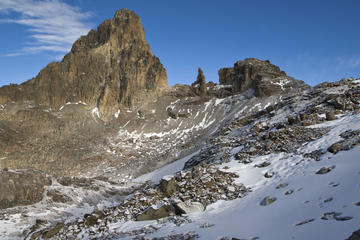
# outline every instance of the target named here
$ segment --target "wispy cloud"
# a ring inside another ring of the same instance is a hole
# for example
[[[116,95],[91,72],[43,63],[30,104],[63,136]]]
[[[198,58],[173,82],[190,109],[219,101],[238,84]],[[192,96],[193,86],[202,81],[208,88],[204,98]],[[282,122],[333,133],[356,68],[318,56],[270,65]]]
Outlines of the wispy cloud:
[[[342,57],[338,57],[337,59],[338,63],[342,66],[344,66],[352,68],[360,67],[360,57],[346,57],[348,58]]]
[[[28,27],[30,42],[24,43],[24,47],[18,51],[9,53],[4,56],[15,56],[31,54],[47,51],[54,52],[56,57],[69,51],[73,42],[80,36],[86,34],[90,29],[90,25],[85,22],[91,15],[89,12],[81,12],[81,9],[67,4],[59,0],[0,0],[0,15],[4,15],[0,20],[0,24],[13,23],[23,25]]]

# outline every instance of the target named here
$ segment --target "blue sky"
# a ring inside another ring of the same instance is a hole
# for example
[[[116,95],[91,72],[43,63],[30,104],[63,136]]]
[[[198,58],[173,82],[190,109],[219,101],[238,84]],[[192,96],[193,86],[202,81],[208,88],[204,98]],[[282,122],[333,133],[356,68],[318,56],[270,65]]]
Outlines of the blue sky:
[[[312,85],[325,81],[335,81],[345,77],[360,77],[360,0],[322,0],[276,1],[256,0],[252,1],[230,0],[217,1],[213,0],[152,1],[144,0],[0,0],[0,29],[1,33],[0,44],[0,86],[11,83],[20,83],[33,77],[51,61],[59,61],[66,52],[70,50],[72,43],[80,36],[95,28],[105,19],[112,18],[116,9],[127,8],[133,10],[141,17],[148,41],[154,54],[159,57],[167,70],[170,85],[181,83],[189,84],[195,80],[198,66],[202,68],[207,81],[218,81],[217,71],[223,67],[231,67],[236,61],[249,57],[256,57],[264,60],[269,59],[290,75]]]

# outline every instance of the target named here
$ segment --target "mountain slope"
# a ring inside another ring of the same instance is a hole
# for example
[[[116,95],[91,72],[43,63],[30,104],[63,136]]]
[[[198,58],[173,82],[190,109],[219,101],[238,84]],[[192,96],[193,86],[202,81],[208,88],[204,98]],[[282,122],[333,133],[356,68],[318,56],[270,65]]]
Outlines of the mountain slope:
[[[35,213],[36,207],[7,210],[2,212],[25,211],[29,218],[25,219],[6,214],[10,220],[2,220],[1,224],[4,235],[14,237],[19,235],[8,235],[12,231],[9,224],[22,228],[26,236],[50,236],[55,239],[69,238],[80,239],[181,239],[185,237],[198,237],[202,239],[252,239],[257,237],[261,239],[311,239],[315,238],[344,239],[358,229],[360,215],[357,180],[360,167],[358,159],[360,142],[359,107],[360,91],[359,80],[352,79],[335,83],[327,83],[306,90],[301,93],[295,92],[270,98],[258,98],[248,92],[223,99],[215,105],[208,103],[207,111],[212,112],[211,108],[232,106],[227,113],[222,122],[214,131],[200,150],[187,157],[137,179],[132,183],[140,188],[123,201],[98,198],[97,204],[72,205],[72,217],[67,214],[52,215]],[[180,214],[164,206],[177,206],[183,203],[189,204],[188,214]],[[149,209],[164,211],[158,221],[134,221],[152,217],[159,218],[161,215],[148,215]],[[47,201],[43,201],[37,205],[41,209],[45,206],[50,209],[61,209]],[[35,219],[40,218],[49,220],[35,225]],[[155,183],[138,184],[150,180]],[[88,197],[99,193],[88,192]],[[48,192],[56,186],[46,187]],[[65,187],[57,185],[59,191]],[[200,206],[206,207],[203,212]],[[331,117],[332,111],[336,117]],[[109,187],[101,186],[104,190]]]

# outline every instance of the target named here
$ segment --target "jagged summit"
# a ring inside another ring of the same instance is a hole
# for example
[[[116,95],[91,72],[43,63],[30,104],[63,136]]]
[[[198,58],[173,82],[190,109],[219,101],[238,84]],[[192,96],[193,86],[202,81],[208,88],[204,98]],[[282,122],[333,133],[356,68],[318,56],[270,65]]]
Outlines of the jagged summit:
[[[0,105],[12,101],[31,101],[54,109],[58,109],[68,102],[76,102],[81,101],[96,108],[104,119],[114,114],[122,106],[135,106],[140,104],[140,100],[147,96],[157,93],[168,86],[166,71],[158,58],[152,53],[148,44],[145,39],[145,35],[140,17],[130,10],[123,9],[116,12],[113,18],[105,21],[98,26],[97,30],[92,30],[85,36],[80,37],[73,45],[70,53],[65,56],[61,62],[52,62],[46,67],[34,78],[20,85],[11,85],[0,88]]]
[[[114,17],[111,19],[106,20],[98,26],[97,30],[90,30],[88,35],[80,37],[73,45],[71,51],[73,53],[98,47],[107,43],[110,41],[112,44],[123,45],[131,43],[129,42],[139,41],[143,42],[147,49],[147,50],[151,50],[145,40],[145,35],[144,30],[141,24],[141,20],[139,16],[134,12],[130,10],[126,9],[116,10]]]
[[[245,60],[241,60],[236,62],[233,67],[227,68],[223,68],[218,71],[220,84],[231,85],[233,93],[240,93],[252,88],[254,89],[257,97],[262,97],[269,96],[283,92],[284,92],[289,88],[309,87],[305,83],[288,76],[278,66],[271,64],[270,60],[263,61],[255,58],[246,58]]]

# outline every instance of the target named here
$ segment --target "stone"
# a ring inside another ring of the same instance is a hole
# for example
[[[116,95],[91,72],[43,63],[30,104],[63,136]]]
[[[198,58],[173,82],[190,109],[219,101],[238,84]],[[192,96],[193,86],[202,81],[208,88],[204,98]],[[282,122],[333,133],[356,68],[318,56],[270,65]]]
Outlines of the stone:
[[[244,154],[246,153],[237,152],[239,153],[236,153],[234,157],[235,157],[235,159],[239,161],[239,162],[244,164],[248,164],[252,162],[250,158],[249,154]]]
[[[335,168],[335,166],[332,166],[328,167],[323,167],[316,172],[316,174],[320,174],[320,175],[329,173],[331,171]]]
[[[30,238],[32,240],[34,240],[40,237],[42,233],[43,232],[40,231],[33,233]]]
[[[94,215],[91,215],[87,217],[85,223],[83,223],[87,226],[93,226],[97,224],[98,218],[98,217]]]
[[[85,36],[80,37],[73,45],[71,51],[59,62],[53,62],[49,64],[34,78],[20,85],[14,84],[0,88],[0,105],[12,101],[24,101],[29,100],[49,108],[57,109],[69,102],[75,102],[82,101],[93,107],[97,107],[100,117],[105,120],[111,119],[120,106],[136,106],[141,105],[146,97],[161,91],[168,87],[167,74],[165,69],[158,58],[151,51],[149,45],[145,39],[145,34],[140,17],[130,10],[123,9],[116,12],[113,18],[105,21],[98,26],[97,30],[92,30]]]
[[[308,219],[295,224],[296,226],[300,226],[314,221],[315,220],[313,217],[312,219]]]
[[[266,161],[262,162],[261,164],[257,164],[253,167],[263,168],[268,166],[272,164],[271,163]]]
[[[177,186],[176,179],[173,177],[169,179],[168,178],[164,178],[160,180],[159,186],[160,190],[165,194],[163,195],[169,196],[176,191],[177,191]]]
[[[273,172],[266,172],[264,175],[265,178],[272,178],[274,174]]]
[[[64,223],[62,222],[58,223],[55,225],[56,226],[52,228],[46,232],[43,236],[44,239],[49,239],[53,237],[64,227]]]
[[[337,97],[336,98],[331,100],[330,103],[331,104],[337,109],[340,110],[346,110],[346,104],[347,106],[345,99],[343,99],[343,98],[339,96]]]
[[[279,189],[287,187],[289,184],[287,183],[281,183],[275,187],[277,188],[275,189]]]
[[[301,121],[303,121],[307,120],[309,116],[305,113],[300,113],[299,116]]]
[[[152,206],[146,209],[143,213],[139,214],[136,218],[137,221],[142,221],[155,220],[174,215],[174,209],[169,205],[165,204],[158,208]]]
[[[294,191],[291,189],[289,190],[288,190],[283,194],[287,195],[291,195]]]
[[[168,107],[170,108],[167,108],[167,110],[168,116],[174,119],[175,119],[179,118],[179,114],[174,112],[172,108]]]
[[[99,219],[103,219],[105,215],[102,211],[97,209],[97,210],[94,211],[91,215],[87,215],[86,218],[85,223],[83,223],[87,226],[92,226],[96,225]]]
[[[335,143],[331,145],[328,149],[328,151],[334,154],[335,154],[341,150],[342,150],[342,144],[340,143]]]
[[[330,220],[343,221],[347,221],[352,219],[354,217],[348,216],[340,216],[343,214],[340,212],[326,212],[326,214],[325,212],[321,218],[323,220]]]
[[[290,116],[287,117],[288,123],[290,125],[294,125],[300,123],[300,121],[298,117],[296,115],[295,117],[290,115]]]
[[[323,201],[325,203],[330,202],[334,199],[331,197],[329,198],[328,198]]]
[[[258,122],[259,123],[254,124],[253,129],[254,132],[257,133],[261,132],[263,128],[262,124]]]
[[[308,158],[312,158],[313,159],[316,161],[320,161],[321,159],[321,157],[324,153],[322,149],[319,149],[315,150],[309,153],[304,154],[304,157]]]
[[[205,210],[205,208],[203,204],[199,202],[193,202],[188,201],[184,202],[179,202],[174,205],[176,210],[180,212],[182,214],[187,214],[197,212],[201,212]]]
[[[266,206],[271,204],[277,200],[276,197],[266,196],[260,203],[261,206]]]
[[[326,120],[329,121],[336,120],[335,111],[334,110],[330,110],[330,111],[326,113]]]

